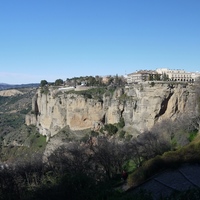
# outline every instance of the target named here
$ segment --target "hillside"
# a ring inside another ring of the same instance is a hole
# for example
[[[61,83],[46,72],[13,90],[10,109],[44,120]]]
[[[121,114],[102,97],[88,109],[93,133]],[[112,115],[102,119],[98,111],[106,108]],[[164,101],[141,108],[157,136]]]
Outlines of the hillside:
[[[4,90],[0,91],[0,105],[1,103],[0,110],[0,147],[1,162],[7,160],[11,160],[21,156],[20,154],[25,154],[26,148],[30,147],[31,141],[35,138],[38,133],[35,127],[29,127],[25,125],[25,116],[31,109],[31,100],[36,92],[36,88],[20,88],[18,89],[14,89]]]
[[[14,89],[17,88],[32,88],[37,87],[40,85],[37,83],[23,84],[12,84],[0,83],[0,90]]]
[[[14,96],[20,94],[24,94],[18,90],[14,89],[9,89],[11,90],[4,90],[0,91],[0,96]]]

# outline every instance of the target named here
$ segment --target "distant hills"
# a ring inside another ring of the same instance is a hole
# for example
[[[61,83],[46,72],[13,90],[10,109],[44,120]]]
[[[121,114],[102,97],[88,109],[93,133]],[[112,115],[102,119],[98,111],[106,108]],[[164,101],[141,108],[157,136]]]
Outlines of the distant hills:
[[[39,83],[35,83],[23,84],[12,84],[0,83],[0,90],[3,90],[17,88],[24,88],[35,87],[39,87],[40,84]]]

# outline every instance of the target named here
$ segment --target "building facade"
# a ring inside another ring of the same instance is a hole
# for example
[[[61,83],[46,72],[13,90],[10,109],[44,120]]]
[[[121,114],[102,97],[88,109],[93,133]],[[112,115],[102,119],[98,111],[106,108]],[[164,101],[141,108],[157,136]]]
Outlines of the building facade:
[[[158,73],[154,70],[139,70],[141,71],[137,71],[133,73],[127,75],[127,82],[128,84],[136,82],[141,82],[148,81],[155,78],[155,77]]]
[[[156,70],[157,72],[163,75],[166,74],[169,80],[172,81],[189,82],[194,82],[200,75],[200,74],[196,72],[197,73],[191,72],[186,72],[185,70],[175,69],[177,70],[172,70],[165,68],[161,68]]]
[[[158,80],[165,81],[172,81],[189,82],[194,82],[199,76],[200,78],[200,73],[196,72],[197,73],[191,72],[186,72],[185,70],[181,70],[177,69],[176,70],[172,70],[165,68],[158,68],[160,69],[152,70],[143,70],[137,71],[133,73],[127,75],[127,82],[128,84],[140,82],[149,81],[160,81]]]

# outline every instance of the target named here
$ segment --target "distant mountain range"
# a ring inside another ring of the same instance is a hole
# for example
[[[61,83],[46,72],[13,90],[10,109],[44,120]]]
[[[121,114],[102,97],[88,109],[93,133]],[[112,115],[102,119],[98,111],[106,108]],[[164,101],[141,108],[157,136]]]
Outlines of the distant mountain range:
[[[35,87],[39,87],[40,84],[39,83],[35,83],[23,84],[12,84],[0,83],[0,90],[10,89],[17,88],[24,88]]]

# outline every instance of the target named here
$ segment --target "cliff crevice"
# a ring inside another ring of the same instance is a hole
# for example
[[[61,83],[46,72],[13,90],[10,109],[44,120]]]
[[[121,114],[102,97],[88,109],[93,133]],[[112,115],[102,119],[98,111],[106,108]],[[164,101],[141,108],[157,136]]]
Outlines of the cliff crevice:
[[[159,113],[155,116],[155,120],[156,120],[161,116],[164,114],[165,114],[166,110],[167,110],[169,101],[171,97],[173,94],[173,92],[170,92],[168,96],[166,98],[165,97],[161,103],[161,105]],[[178,109],[174,110],[177,111],[177,110]]]

